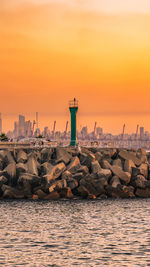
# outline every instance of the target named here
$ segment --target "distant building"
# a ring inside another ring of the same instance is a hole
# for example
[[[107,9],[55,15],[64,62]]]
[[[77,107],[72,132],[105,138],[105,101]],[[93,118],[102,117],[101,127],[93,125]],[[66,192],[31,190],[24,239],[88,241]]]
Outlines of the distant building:
[[[14,134],[14,136],[16,139],[19,135],[19,122],[14,122],[14,132],[13,130]]]
[[[143,139],[144,137],[144,127],[140,127],[140,139]]]
[[[2,117],[0,112],[0,135],[2,132]]]
[[[96,130],[96,135],[103,135],[103,128],[99,127],[97,127]]]
[[[28,121],[26,121],[25,124],[25,137],[29,137],[32,136],[32,124],[30,120]]]
[[[21,115],[19,115],[19,136],[23,136],[24,138],[25,134],[25,117]]]

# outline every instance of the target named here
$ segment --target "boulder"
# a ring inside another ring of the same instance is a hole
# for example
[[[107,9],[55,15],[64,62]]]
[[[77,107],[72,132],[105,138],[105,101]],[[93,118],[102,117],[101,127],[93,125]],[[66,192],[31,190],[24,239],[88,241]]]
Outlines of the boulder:
[[[121,159],[118,158],[118,159],[113,160],[112,164],[113,166],[117,166],[121,168],[122,169],[123,168]]]
[[[66,180],[57,180],[59,181],[55,181],[49,188],[49,191],[50,193],[54,191],[58,191],[58,192],[63,188],[67,187],[67,183]]]
[[[82,185],[78,187],[78,191],[79,195],[83,198],[89,198],[94,199],[97,197],[95,195],[91,194],[85,186]]]
[[[110,169],[114,175],[118,176],[120,179],[122,181],[127,184],[130,183],[131,175],[130,173],[126,172],[123,171],[120,167],[116,166],[111,166],[110,164]]]
[[[51,169],[53,166],[52,164],[48,162],[44,162],[41,166],[41,174],[42,176],[48,174]]]
[[[119,157],[125,160],[132,160],[133,162],[136,166],[140,166],[141,162],[142,164],[141,160],[142,159],[140,159],[136,156],[134,152],[130,152],[126,150],[121,150],[119,153]]]
[[[112,173],[110,169],[104,169],[100,168],[102,169],[97,173],[97,178],[101,178],[99,179],[104,178],[106,178],[104,179],[108,181],[109,178],[111,178],[112,174]]]
[[[35,195],[39,196],[38,197],[38,199],[45,199],[45,198],[47,195],[43,190],[39,189],[35,192]]]
[[[12,183],[16,183],[16,164],[13,162],[9,164],[3,171],[4,172],[6,177],[7,177],[10,182],[10,183],[14,184]]]
[[[73,157],[70,164],[68,165],[67,170],[71,172],[72,174],[76,173],[78,169],[79,169],[81,165],[80,166],[80,161],[78,157],[76,156],[77,157]]]
[[[22,191],[10,186],[3,185],[2,188],[3,194],[3,198],[12,199],[22,199],[24,198],[24,194],[23,191]]]
[[[79,172],[78,174],[78,172],[71,177],[79,182],[83,177],[84,179],[85,174],[83,172]]]
[[[103,169],[111,169],[111,164],[106,160],[102,160],[101,165]]]
[[[18,154],[17,155],[17,162],[19,163],[23,163],[27,162],[27,155],[23,150],[19,150]]]
[[[58,200],[60,198],[60,194],[56,191],[53,192],[48,194],[44,199],[47,200]]]
[[[76,189],[74,188],[78,187],[78,181],[77,180],[72,178],[72,179],[67,180],[67,187],[71,188],[72,189]]]
[[[131,159],[129,160],[130,159],[126,159],[124,163],[124,170],[125,172],[132,173],[132,168],[135,168],[136,167],[134,163]]]
[[[67,170],[63,172],[61,177],[63,181],[65,179],[66,180],[71,179],[73,176],[71,172]]]
[[[16,166],[16,170],[17,176],[20,176],[20,174],[28,172],[28,169],[26,164],[22,163],[17,163]]]
[[[28,160],[26,164],[27,164],[28,173],[30,173],[30,174],[38,176],[38,167],[37,169],[38,165],[37,167],[37,162],[34,156],[30,155],[32,156],[29,156]]]
[[[34,187],[38,186],[41,182],[41,178],[38,176],[28,173],[26,173],[22,174],[21,176],[19,176],[18,180],[18,184],[22,186],[23,186],[28,183],[29,184],[33,187]]]
[[[77,169],[77,173],[81,173],[81,172],[85,175],[89,173],[89,170],[87,166],[79,165],[81,166]]]
[[[148,164],[146,163],[142,163],[139,168],[140,170],[140,174],[144,176],[146,178],[148,178]]]
[[[67,187],[66,188],[62,188],[62,190],[60,192],[60,197],[62,198],[66,198],[70,199],[74,198],[74,196],[71,190],[71,188]]]
[[[95,179],[93,176],[87,175],[86,177],[80,180],[80,185],[85,187],[90,194],[96,196],[96,197],[104,193],[105,193],[104,186],[105,185],[107,185],[107,181],[104,179],[103,178],[99,179]]]
[[[84,165],[88,167],[89,168],[91,168],[91,164],[94,160],[95,162],[95,155],[91,152],[89,150],[88,154],[84,153],[80,153],[79,157],[80,159],[81,165]]]
[[[133,187],[134,186],[136,188],[142,188],[142,189],[146,188],[146,186],[147,182],[146,184],[147,181],[144,176],[140,175],[137,175],[137,176],[131,179],[131,183]]]
[[[42,163],[47,162],[49,162],[51,160],[53,152],[53,149],[51,148],[43,148],[41,151],[41,159]]]
[[[66,150],[67,149],[65,149],[61,147],[56,147],[56,155],[57,163],[64,162],[65,166],[66,165],[70,162],[72,157]]]
[[[0,171],[3,170],[4,166],[3,158],[2,160],[0,157]]]
[[[52,167],[47,175],[44,175],[43,178],[48,184],[53,180],[55,180],[60,177],[63,172],[66,168],[65,164],[62,162]]]
[[[120,180],[118,176],[113,176],[110,182],[110,184],[113,188],[117,188],[119,184],[120,186],[121,184]]]
[[[136,196],[143,198],[150,198],[150,188],[143,189],[139,188],[138,187],[135,193]]]
[[[101,152],[96,152],[95,155],[95,160],[96,160],[100,163],[101,160],[103,156]]]
[[[95,161],[91,162],[91,169],[93,174],[96,174],[100,172],[101,171],[101,167],[98,161],[96,159]]]
[[[10,151],[8,150],[0,150],[0,159],[2,159],[4,164],[4,166],[5,166],[11,163],[15,163],[15,161]]]
[[[120,198],[133,198],[135,197],[134,192],[134,188],[131,186],[119,185],[115,188],[110,185],[109,185],[105,187],[106,193],[109,197]]]
[[[141,148],[137,150],[136,154],[137,158],[139,158],[141,161],[141,163],[146,163],[147,161],[147,155],[145,150]]]
[[[0,188],[3,184],[7,184],[8,183],[8,179],[4,176],[0,176]]]

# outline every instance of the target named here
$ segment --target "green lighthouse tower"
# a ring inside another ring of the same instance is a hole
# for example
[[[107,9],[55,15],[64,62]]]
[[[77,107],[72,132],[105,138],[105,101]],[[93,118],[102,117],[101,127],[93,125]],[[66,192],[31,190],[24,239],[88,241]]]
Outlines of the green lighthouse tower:
[[[70,146],[75,146],[77,145],[76,130],[76,114],[78,110],[78,102],[74,97],[74,100],[69,102],[69,108],[71,116],[71,137]]]

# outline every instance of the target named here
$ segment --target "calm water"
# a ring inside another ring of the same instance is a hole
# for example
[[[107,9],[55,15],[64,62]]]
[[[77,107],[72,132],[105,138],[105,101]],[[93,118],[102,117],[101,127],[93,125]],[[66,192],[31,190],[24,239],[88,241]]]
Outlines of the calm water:
[[[68,201],[48,202],[16,201],[0,202],[0,265],[5,266],[96,266],[150,266],[150,200],[99,200],[95,201]]]

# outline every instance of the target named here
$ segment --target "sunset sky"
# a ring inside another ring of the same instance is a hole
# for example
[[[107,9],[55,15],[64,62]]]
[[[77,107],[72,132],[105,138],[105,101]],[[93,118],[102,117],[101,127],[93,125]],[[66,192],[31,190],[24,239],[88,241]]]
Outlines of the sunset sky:
[[[3,115],[4,131],[13,127],[13,120],[18,113],[25,114],[27,118],[33,118],[35,111],[39,112],[41,127],[52,124],[54,118],[58,119],[58,128],[61,130],[65,128],[65,122],[69,115],[68,106],[68,101],[75,97],[79,100],[78,127],[86,124],[93,128],[95,119],[106,131],[120,132],[125,121],[128,132],[135,131],[137,122],[146,128],[145,129],[150,131],[150,0],[144,0],[0,0],[0,111]]]

